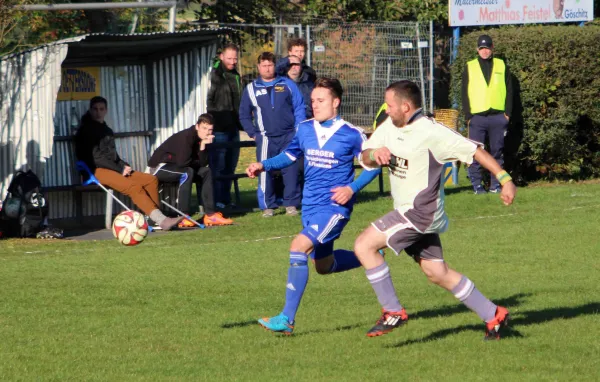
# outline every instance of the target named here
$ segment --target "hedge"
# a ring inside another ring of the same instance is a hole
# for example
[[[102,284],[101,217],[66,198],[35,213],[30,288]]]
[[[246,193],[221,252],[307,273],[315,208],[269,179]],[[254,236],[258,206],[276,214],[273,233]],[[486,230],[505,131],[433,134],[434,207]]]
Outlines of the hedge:
[[[515,100],[515,112],[510,124],[506,142],[505,158],[507,167],[519,180],[528,181],[541,178],[552,179],[580,179],[600,176],[600,26],[543,26],[506,27],[474,32],[461,36],[457,59],[452,67],[452,96],[460,106],[461,100],[460,92],[462,71],[466,62],[476,56],[476,38],[483,33],[491,36],[495,45],[494,55],[506,61],[513,75],[516,95]]]

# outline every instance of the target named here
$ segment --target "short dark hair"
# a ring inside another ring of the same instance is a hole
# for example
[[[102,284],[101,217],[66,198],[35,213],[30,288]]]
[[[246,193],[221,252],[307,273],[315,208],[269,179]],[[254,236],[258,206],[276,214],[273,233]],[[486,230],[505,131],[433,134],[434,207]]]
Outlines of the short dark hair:
[[[108,104],[106,99],[103,97],[99,96],[95,96],[90,100],[90,104],[89,108],[91,109],[94,105],[98,103],[103,103],[106,108]]]
[[[414,82],[407,80],[403,80],[392,83],[386,89],[386,91],[392,91],[396,97],[407,100],[412,103],[415,108],[419,108],[422,107],[422,99],[421,92],[419,88]]]
[[[316,80],[314,88],[325,88],[329,90],[335,98],[342,99],[343,92],[343,88],[341,84],[338,79],[325,77],[321,77]]]
[[[224,45],[220,51],[220,53],[224,53],[227,50],[233,50],[237,52],[239,52],[239,48],[236,44],[232,43],[228,43]]]
[[[214,119],[212,115],[208,113],[203,113],[205,114],[201,114],[198,119],[196,125],[203,124],[214,125]]]
[[[304,48],[305,52],[307,49],[307,43],[305,39],[301,38],[292,38],[288,40],[287,44],[287,48],[288,52],[291,51],[292,48],[296,46],[300,46]]]
[[[274,65],[275,63],[275,55],[271,52],[263,52],[258,56],[257,63],[259,64],[263,61],[271,61]]]

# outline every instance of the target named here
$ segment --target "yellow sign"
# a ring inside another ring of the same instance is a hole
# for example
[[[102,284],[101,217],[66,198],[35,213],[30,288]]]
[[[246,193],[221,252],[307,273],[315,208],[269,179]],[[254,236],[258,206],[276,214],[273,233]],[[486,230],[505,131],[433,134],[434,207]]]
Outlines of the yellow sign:
[[[84,68],[63,68],[61,78],[61,86],[58,93],[58,101],[77,100],[89,100],[95,96],[100,96],[100,67],[86,67]]]

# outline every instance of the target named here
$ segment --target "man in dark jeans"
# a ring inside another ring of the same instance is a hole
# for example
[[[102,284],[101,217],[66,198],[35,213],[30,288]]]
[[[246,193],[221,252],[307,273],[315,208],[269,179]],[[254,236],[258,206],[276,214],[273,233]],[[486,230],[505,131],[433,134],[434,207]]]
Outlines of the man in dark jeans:
[[[204,224],[208,226],[229,225],[234,221],[224,218],[222,214],[215,211],[213,184],[211,171],[208,165],[208,152],[207,145],[211,143],[214,137],[212,134],[214,122],[211,114],[202,114],[195,125],[171,136],[157,148],[147,163],[151,173],[157,177],[160,182],[179,183],[177,203],[179,209],[186,214],[190,215],[190,201],[192,184],[196,183],[199,202],[205,208]],[[191,221],[185,219],[179,225],[180,229],[195,226]]]
[[[478,38],[478,57],[468,62],[464,69],[462,76],[462,106],[468,126],[469,139],[482,143],[489,138],[490,153],[501,167],[504,162],[504,142],[513,105],[513,89],[510,71],[502,59],[493,57],[493,45],[491,37],[483,35]],[[481,164],[474,160],[468,171],[475,194],[485,194],[486,192],[482,184]],[[502,190],[496,178],[492,176],[489,192],[498,193]]]
[[[223,48],[213,67],[210,78],[211,83],[207,98],[207,111],[215,118],[214,133],[214,143],[236,143],[240,141],[239,132],[241,128],[238,113],[240,103],[242,88],[240,76],[236,69],[239,51],[238,47],[233,44],[227,44]],[[233,175],[239,159],[240,148],[214,148],[210,150],[210,166],[214,177]],[[232,180],[218,180],[214,181],[216,206],[221,209],[231,204],[231,190]]]

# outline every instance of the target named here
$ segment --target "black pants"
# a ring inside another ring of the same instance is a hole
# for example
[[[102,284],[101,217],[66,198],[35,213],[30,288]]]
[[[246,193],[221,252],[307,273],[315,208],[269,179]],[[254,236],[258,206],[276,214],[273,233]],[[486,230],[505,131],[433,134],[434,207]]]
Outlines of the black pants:
[[[169,183],[179,183],[177,204],[177,208],[188,215],[190,211],[190,202],[192,187],[192,183],[196,184],[198,204],[203,206],[206,214],[211,214],[215,212],[215,207],[213,189],[212,174],[209,167],[201,167],[197,169],[189,167],[179,167],[174,164],[167,163],[157,168],[154,173],[160,182]]]

